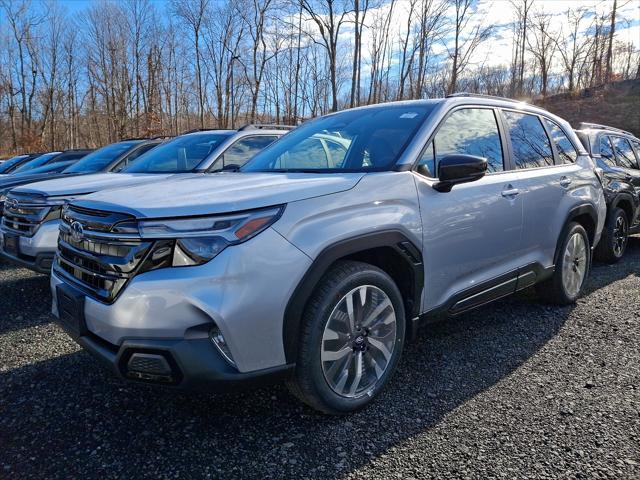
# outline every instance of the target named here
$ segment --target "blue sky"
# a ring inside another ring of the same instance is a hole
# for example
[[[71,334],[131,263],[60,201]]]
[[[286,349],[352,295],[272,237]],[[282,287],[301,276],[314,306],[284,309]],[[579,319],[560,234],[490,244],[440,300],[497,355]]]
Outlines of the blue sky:
[[[513,8],[509,0],[480,0],[478,8],[479,12],[477,19],[485,25],[495,25],[494,37],[479,48],[474,56],[474,63],[481,63],[487,65],[505,65],[510,63],[513,41],[509,23],[513,17]],[[553,16],[552,29],[561,28],[564,21],[563,13],[569,7],[585,7],[592,12],[591,17],[597,12],[601,13],[610,11],[613,0],[537,0],[534,5],[534,11],[540,10]],[[617,40],[633,42],[640,50],[640,0],[635,0],[618,2],[619,9],[617,27]],[[394,38],[398,38],[401,32],[399,28],[405,28],[408,0],[396,0],[394,11],[395,20],[391,24],[397,26],[397,31],[392,33]],[[98,0],[54,0],[65,7],[72,16],[77,16]],[[170,7],[170,0],[149,0],[160,12],[167,11]],[[444,58],[446,53],[445,44],[434,45],[434,52],[437,57]],[[347,25],[342,34],[343,39],[348,43],[351,39],[350,29]],[[388,8],[388,0],[380,7],[381,11]],[[368,44],[367,32],[365,30],[363,41]],[[34,6],[40,5],[44,8],[46,3],[39,3],[35,0]],[[591,20],[585,21],[585,28]],[[368,48],[362,53],[367,54]],[[452,38],[444,41],[449,42]]]

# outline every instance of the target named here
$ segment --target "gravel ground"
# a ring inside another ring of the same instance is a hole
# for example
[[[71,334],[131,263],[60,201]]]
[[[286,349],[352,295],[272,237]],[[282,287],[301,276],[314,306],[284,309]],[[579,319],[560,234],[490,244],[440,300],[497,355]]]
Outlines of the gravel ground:
[[[570,309],[538,305],[530,291],[464,316],[426,328],[416,343],[410,344],[394,380],[374,405],[362,412],[343,419],[319,415],[298,403],[281,387],[227,395],[184,394],[122,383],[108,374],[51,322],[46,278],[0,263],[0,478],[274,478],[618,478],[640,478],[640,240],[634,239],[624,262],[616,266],[595,266],[586,296]]]

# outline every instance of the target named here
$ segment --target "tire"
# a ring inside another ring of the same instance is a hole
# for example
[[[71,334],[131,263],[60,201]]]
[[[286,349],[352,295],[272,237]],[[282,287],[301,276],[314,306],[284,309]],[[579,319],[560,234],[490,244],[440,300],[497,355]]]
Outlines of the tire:
[[[543,301],[558,305],[566,305],[573,304],[580,297],[589,274],[590,266],[590,244],[588,235],[583,226],[573,221],[565,228],[565,232],[556,254],[555,270],[553,276],[547,280],[537,285],[537,291]],[[574,250],[574,254],[570,256],[571,250],[581,245],[584,249],[584,255],[578,253],[580,249]],[[580,273],[579,277],[575,277],[578,281],[569,281],[573,273]]]
[[[389,275],[377,267],[364,263],[352,261],[339,261],[327,272],[316,287],[303,314],[295,374],[287,384],[292,393],[314,409],[330,414],[347,414],[365,407],[379,394],[395,371],[403,350],[406,327],[405,313],[401,293]]]
[[[629,232],[629,221],[626,212],[622,209],[616,207],[611,211],[606,220],[601,239],[595,250],[595,256],[596,260],[609,264],[613,264],[617,262],[624,256],[628,242]]]

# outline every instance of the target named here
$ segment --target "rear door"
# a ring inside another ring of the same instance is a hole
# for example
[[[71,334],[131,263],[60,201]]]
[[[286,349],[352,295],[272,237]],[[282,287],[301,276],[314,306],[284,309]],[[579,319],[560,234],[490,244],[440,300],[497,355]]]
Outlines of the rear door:
[[[423,151],[415,177],[418,191],[423,228],[423,257],[425,269],[424,312],[445,307],[458,311],[513,292],[515,288],[515,280],[520,261],[518,252],[522,227],[522,198],[514,187],[518,173],[509,169],[508,158],[495,109],[490,107],[464,106],[449,112]],[[478,181],[457,185],[448,193],[437,192],[432,186],[436,180],[439,162],[446,156],[453,154],[467,154],[485,157],[488,162],[488,173]]]
[[[577,150],[560,126],[545,117],[536,114],[513,110],[503,109],[502,113],[509,142],[511,156],[514,166],[520,175],[517,185],[523,198],[523,230],[522,253],[523,265],[531,265],[534,269],[553,267],[556,247],[562,229],[570,211],[577,204],[572,192],[581,187],[583,181],[580,177],[581,167],[575,163],[578,156]]]

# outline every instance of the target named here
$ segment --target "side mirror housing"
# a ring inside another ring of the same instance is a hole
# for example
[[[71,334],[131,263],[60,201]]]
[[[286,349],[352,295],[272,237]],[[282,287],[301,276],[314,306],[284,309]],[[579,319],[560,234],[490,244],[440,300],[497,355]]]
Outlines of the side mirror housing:
[[[454,185],[476,181],[482,178],[486,173],[488,164],[486,158],[471,155],[459,154],[445,156],[440,162],[438,168],[438,177],[439,181],[433,185],[434,189],[440,192],[450,192]]]

